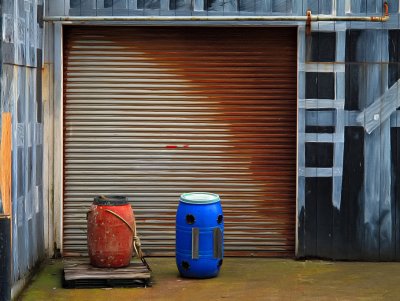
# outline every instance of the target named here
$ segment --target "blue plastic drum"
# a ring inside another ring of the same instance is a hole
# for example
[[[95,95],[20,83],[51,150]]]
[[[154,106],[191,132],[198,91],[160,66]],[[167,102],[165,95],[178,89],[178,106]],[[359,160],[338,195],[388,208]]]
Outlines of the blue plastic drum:
[[[181,195],[176,217],[176,261],[179,272],[183,277],[196,278],[209,278],[217,276],[221,267],[223,260],[223,239],[224,225],[223,214],[219,196],[215,194],[204,192],[194,192],[190,193],[185,193]]]

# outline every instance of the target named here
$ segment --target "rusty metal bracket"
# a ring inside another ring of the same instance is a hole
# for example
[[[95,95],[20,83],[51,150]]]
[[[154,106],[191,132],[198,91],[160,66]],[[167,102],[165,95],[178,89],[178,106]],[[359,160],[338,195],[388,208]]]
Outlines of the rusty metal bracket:
[[[389,7],[388,2],[384,2],[383,7],[384,12],[383,16],[377,16],[379,17],[373,16],[371,17],[371,21],[374,22],[384,22],[388,20],[389,18]]]
[[[311,23],[313,22],[324,21],[347,21],[370,22],[384,22],[388,21],[390,17],[389,14],[389,7],[388,2],[384,2],[383,7],[383,15],[381,16],[368,16],[364,17],[354,16],[340,16],[332,17],[328,16],[318,15],[313,16],[311,10],[309,9],[307,10],[306,15],[306,35],[310,35],[311,33]]]
[[[311,29],[312,15],[311,10],[308,9],[306,13],[306,18],[307,16],[306,23],[306,35],[310,35],[311,33]]]

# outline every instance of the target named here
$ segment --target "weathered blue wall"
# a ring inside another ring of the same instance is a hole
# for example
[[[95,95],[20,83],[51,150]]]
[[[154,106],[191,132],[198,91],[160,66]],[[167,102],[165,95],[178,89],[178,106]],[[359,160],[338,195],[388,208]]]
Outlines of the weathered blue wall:
[[[312,256],[336,259],[356,260],[400,260],[400,173],[399,169],[400,147],[400,112],[396,109],[400,104],[397,82],[400,77],[400,46],[399,1],[388,1],[391,17],[388,23],[352,22],[317,22],[312,24],[311,34],[307,36],[305,26],[302,22],[285,23],[299,28],[298,45],[298,191],[297,199],[298,211],[298,235],[297,256],[302,257]],[[233,1],[203,0],[60,0],[52,4],[57,15],[266,15],[304,15],[309,7],[314,14],[353,15],[382,15],[384,0],[263,0],[240,0]],[[263,22],[264,27],[278,24]]]
[[[384,1],[380,0],[230,0],[226,1],[218,0],[52,0],[52,6],[57,7],[58,15],[85,16],[107,16],[112,15],[116,16],[139,15],[304,15],[307,9],[311,9],[314,14],[323,14],[328,15],[335,14],[339,15],[344,14],[378,14],[382,13]],[[398,1],[393,1],[389,0],[390,12],[398,12],[399,5]]]
[[[1,91],[1,111],[12,112],[12,250],[13,268],[12,275],[14,283],[25,276],[34,265],[45,255],[43,221],[43,187],[42,183],[43,129],[41,89],[42,41],[42,25],[38,20],[37,15],[42,13],[43,0],[3,0],[1,8],[2,14],[2,20]]]
[[[396,109],[400,105],[398,84],[399,74],[399,27],[398,2],[390,1],[391,20],[386,23],[338,22],[313,24],[312,33],[299,43],[305,49],[299,48],[299,149],[299,233],[298,256],[351,260],[400,260],[399,193],[399,175],[397,162],[400,156],[398,144],[399,113]],[[346,11],[337,11],[338,15],[350,12],[363,15],[381,13],[382,1],[358,1],[352,0],[343,3]]]
[[[264,1],[260,0],[230,0],[228,1],[216,0],[126,0],[71,0],[69,14],[72,15],[192,15],[203,15],[207,14],[216,15],[255,14],[259,15],[274,14],[297,14],[301,9],[301,1],[283,0],[268,0]]]

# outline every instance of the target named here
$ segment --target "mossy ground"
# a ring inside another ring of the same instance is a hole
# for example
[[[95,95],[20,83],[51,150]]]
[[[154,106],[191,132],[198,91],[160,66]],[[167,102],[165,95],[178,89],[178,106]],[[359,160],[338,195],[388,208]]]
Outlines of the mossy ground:
[[[35,277],[29,287],[25,290],[20,299],[24,301],[73,301],[78,300],[87,301],[91,300],[102,301],[149,300],[159,301],[163,300],[184,301],[245,300],[400,300],[400,263],[370,263],[307,261],[301,261],[278,259],[248,258],[225,258],[220,275],[216,278],[200,280],[186,279],[180,278],[177,271],[174,258],[148,258],[153,270],[153,286],[149,288],[78,289],[63,289],[61,282],[63,265],[61,260],[50,260]]]

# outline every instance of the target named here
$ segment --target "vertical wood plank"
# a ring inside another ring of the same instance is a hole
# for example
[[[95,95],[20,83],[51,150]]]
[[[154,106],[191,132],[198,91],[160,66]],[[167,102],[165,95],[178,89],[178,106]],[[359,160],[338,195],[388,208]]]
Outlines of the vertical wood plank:
[[[297,208],[298,206],[297,212],[298,216],[296,220],[297,222],[297,226],[296,228],[297,232],[296,255],[298,257],[304,257],[306,253],[305,252],[305,244],[306,246],[305,239],[305,196],[306,194],[305,189],[305,184],[306,178],[303,176],[299,175],[297,180],[298,182],[298,193]]]
[[[12,286],[11,269],[11,221],[9,216],[0,215],[0,301],[11,301],[11,288]]]
[[[160,10],[163,11],[168,11],[169,9],[170,4],[170,0],[160,0]],[[185,3],[184,0],[183,2]]]
[[[202,0],[193,0],[194,2],[193,7],[194,11],[204,11],[204,2],[206,1]]]
[[[363,221],[364,227],[363,258],[376,261],[379,257],[379,211],[380,181],[379,170],[380,160],[380,133],[373,133],[369,135],[366,134],[364,140],[364,169],[365,173],[364,178],[364,188]],[[358,81],[353,84],[358,84],[358,103],[357,107],[362,111],[374,102],[382,94],[380,82],[380,78],[381,66],[375,62],[380,62],[381,54],[380,42],[381,32],[374,30],[350,31],[351,40],[347,47],[346,61],[357,62],[364,62],[359,67]],[[362,123],[365,129],[365,119]],[[369,50],[374,48],[374,52]]]
[[[304,175],[305,169],[305,108],[298,108],[298,119],[297,121],[298,127],[297,163],[297,203],[297,212],[298,216],[297,221],[297,232],[296,255],[302,258],[305,254],[305,218],[306,180]],[[298,39],[298,46],[297,59],[299,64],[305,62],[305,41],[306,43],[305,27],[303,26],[298,28],[297,41]],[[298,99],[305,99],[305,71],[298,71],[298,87],[300,87],[298,93]]]
[[[17,101],[18,99],[19,112],[23,112],[19,121],[23,126],[25,139],[24,144],[21,148],[23,155],[23,159],[20,165],[24,167],[23,169],[19,168],[17,172],[23,177],[23,186],[22,195],[18,200],[18,205],[19,247],[19,268],[20,274],[24,275],[27,271],[29,267],[31,251],[30,249],[29,238],[31,232],[29,230],[29,221],[31,218],[31,200],[29,196],[30,174],[30,168],[29,147],[31,144],[31,137],[29,129],[29,119],[30,105],[28,97],[29,83],[28,68],[25,66],[18,66],[18,80]]]
[[[65,2],[68,1],[68,2],[71,0],[53,0],[51,1],[47,1],[47,3],[49,10],[49,15],[56,16],[60,16],[64,15],[65,11]]]
[[[391,192],[392,190],[392,206],[393,210],[392,214],[396,227],[394,227],[395,245],[395,256],[396,260],[400,260],[400,232],[398,229],[398,225],[400,225],[400,203],[399,199],[400,193],[400,128],[396,127],[391,129],[391,154],[392,164],[391,169],[393,177],[391,183],[392,187]]]
[[[376,13],[377,11],[377,2],[381,2],[381,0],[367,0],[366,3],[366,12],[370,14],[371,13]]]
[[[333,3],[335,9],[336,7],[336,14],[337,16],[341,16],[345,15],[346,7],[346,1],[348,0],[341,0],[337,1],[334,0]]]
[[[11,133],[12,129],[11,112],[3,112],[2,115],[1,145],[0,153],[1,161],[0,163],[1,167],[0,182],[1,180],[1,192],[3,208],[3,212],[7,215],[11,215],[11,167],[12,163],[11,152]]]
[[[69,15],[71,0],[64,0],[64,15],[68,16]]]
[[[297,15],[301,16],[305,15],[305,10],[303,14],[304,7],[307,3],[307,0],[292,0],[292,15]],[[271,7],[271,12],[272,10],[272,5]]]
[[[391,169],[391,157],[390,120],[386,120],[380,127],[380,152],[381,156],[380,171],[381,182],[380,193],[380,209],[379,207],[380,231],[379,235],[380,241],[380,260],[393,260],[395,252],[395,239],[393,236],[392,228],[393,222],[392,217],[391,180],[392,182]]]
[[[29,83],[30,85],[28,91],[28,100],[30,104],[29,120],[30,130],[32,138],[31,139],[32,143],[31,144],[30,155],[31,159],[30,186],[30,194],[29,194],[31,205],[31,233],[36,233],[35,238],[30,241],[30,245],[32,250],[30,261],[31,261],[31,266],[33,266],[38,258],[38,251],[39,237],[38,232],[41,230],[37,228],[37,218],[41,217],[37,215],[38,207],[37,189],[36,182],[37,172],[36,164],[37,166],[36,157],[36,146],[38,141],[39,135],[37,132],[36,122],[37,116],[36,85],[36,71],[33,67],[28,69],[30,78]],[[31,238],[34,235],[30,235]],[[35,54],[36,57],[36,51]]]
[[[62,241],[63,227],[62,223],[63,217],[63,140],[63,81],[62,72],[57,72],[57,70],[63,70],[63,63],[62,59],[63,55],[62,40],[63,35],[62,30],[63,29],[61,24],[55,24],[54,29],[54,70],[56,71],[54,74],[54,105],[53,110],[54,118],[54,122],[53,126],[54,130],[54,175],[54,232],[54,238],[58,248],[62,249]]]
[[[316,235],[317,243],[317,256],[324,258],[332,258],[332,240],[333,220],[332,187],[333,183],[332,179],[333,175],[333,168],[330,177],[317,177],[317,189],[316,193],[317,203],[316,213],[317,223],[317,231]],[[332,72],[326,73],[319,72],[317,82],[317,99],[336,99],[336,93],[335,88],[336,84],[336,74]],[[333,162],[334,156],[333,152],[334,148],[333,139],[332,135],[330,143],[318,143],[320,150],[318,153],[318,167],[333,167]],[[326,57],[321,53],[326,50],[322,44],[321,46],[320,40],[330,34],[321,33],[319,30],[320,28],[320,24],[318,24],[318,61],[334,61],[336,49],[333,46],[333,55]],[[321,110],[317,110],[317,122],[320,126],[325,118]],[[317,3],[316,12],[321,13],[321,4],[318,0]],[[327,40],[336,45],[336,38],[331,37]],[[332,80],[326,80],[330,76]],[[319,63],[317,66],[317,72],[319,68]],[[331,93],[326,93],[327,91],[331,91]]]
[[[380,208],[379,204],[380,192],[380,176],[378,172],[380,169],[380,131],[374,131],[373,133],[365,135],[364,147],[365,149],[365,167],[364,190],[365,197],[364,220],[365,229],[364,246],[364,255],[366,259],[373,259],[377,260],[379,257],[379,214]],[[376,73],[373,79],[377,80]],[[371,80],[368,85],[372,85]]]
[[[332,191],[332,177],[319,177],[317,183],[317,198],[316,202],[317,228],[316,226],[317,231],[316,236],[317,244],[317,253],[318,257],[328,258],[332,258],[332,240],[333,220]]]
[[[317,213],[318,191],[318,177],[306,177],[305,180],[305,215],[304,219],[305,237],[305,256],[317,256],[317,229],[318,225],[317,220]]]
[[[400,225],[400,127],[400,121],[399,108],[392,117],[394,120],[396,127],[391,129],[391,134],[392,178],[392,206],[393,210],[392,215],[394,222],[393,228],[395,239],[395,259],[400,261],[400,233],[399,229]],[[397,66],[397,70],[400,70],[399,57],[400,53],[400,29],[395,36],[394,40],[395,52],[395,61]],[[397,24],[397,28],[400,28],[400,15],[394,20]],[[398,99],[400,99],[400,87],[397,90]],[[400,72],[396,74],[398,79]],[[397,4],[397,13],[399,8]]]
[[[272,0],[272,12],[276,12],[288,14],[292,12],[292,0]]]
[[[332,254],[332,258],[336,258],[340,257],[338,253],[338,245],[341,243],[340,238],[341,219],[337,217],[341,213],[342,197],[342,191],[344,167],[343,163],[344,159],[344,143],[345,139],[344,135],[345,123],[345,117],[344,108],[336,108],[336,125],[335,130],[336,134],[339,139],[334,146],[334,168],[341,170],[341,175],[337,176],[333,175],[332,184],[332,202],[333,206],[332,211]],[[345,62],[345,31],[341,31],[336,33],[336,62]],[[345,88],[346,86],[345,73],[341,72],[336,72],[336,100],[345,100]]]
[[[7,86],[6,90],[2,91],[2,95],[8,100],[11,114],[15,118],[12,118],[12,127],[14,130],[12,133],[12,166],[17,166],[18,158],[18,149],[16,146],[18,140],[17,125],[17,102],[16,98],[17,84],[17,67],[9,64],[4,64],[2,68],[2,83],[6,83],[3,87]],[[11,239],[12,251],[12,280],[15,281],[17,277],[19,268],[18,263],[18,240],[19,234],[17,230],[18,226],[18,221],[17,216],[18,210],[18,204],[17,200],[18,192],[18,186],[22,184],[17,181],[18,177],[17,168],[13,168],[12,171],[12,188],[12,208],[12,216],[11,223],[12,235]]]
[[[379,172],[380,170],[380,142],[381,135],[379,131],[375,131],[370,134],[365,134],[364,144],[365,152],[365,167],[364,190],[365,201],[364,208],[364,244],[364,259],[377,260],[379,259],[380,227],[379,215],[380,207],[380,190],[381,180]],[[364,109],[373,103],[381,94],[380,80],[381,66],[370,62],[380,61],[380,51],[366,51],[366,49],[376,49],[376,45],[380,41],[379,37],[381,33],[377,31],[368,30],[364,30],[360,35],[357,46],[357,60],[366,62],[365,69],[365,75],[359,79],[366,82],[365,89],[360,89],[360,100],[365,100],[365,103],[359,107]]]
[[[392,208],[391,189],[391,182],[392,178],[391,171],[391,150],[390,127],[390,119],[383,122],[380,126],[380,175],[381,179],[380,190],[380,209],[379,213],[380,223],[380,260],[393,260],[395,252],[395,241],[392,230],[393,221],[391,212]],[[381,62],[389,62],[389,50],[388,48],[389,38],[387,30],[379,30],[383,33],[379,36],[381,52]],[[382,63],[381,68],[380,85],[382,94],[388,91],[388,66]],[[384,109],[392,100],[388,97],[383,100],[381,104],[381,109],[383,112]],[[382,112],[380,116],[384,116]]]
[[[54,45],[53,36],[53,29],[54,25],[46,22],[44,25],[47,33],[44,43],[44,60],[42,76],[42,89],[43,93],[42,97],[43,109],[43,178],[43,204],[44,226],[44,245],[48,252],[49,256],[53,256],[53,251],[54,239],[53,232],[54,227],[53,222],[53,183],[54,179],[53,174],[53,123],[54,125],[53,116],[53,101],[49,101],[53,98],[53,89],[54,85],[53,80],[53,49]]]
[[[266,0],[262,1],[263,3],[263,7],[262,11],[268,14],[270,14],[272,11],[272,0]]]
[[[338,231],[335,236],[335,258],[340,259],[345,259],[350,260],[360,258],[364,236],[363,214],[364,192],[364,129],[361,127],[345,127],[345,135],[343,173],[342,198],[340,208],[335,219],[338,220]]]

